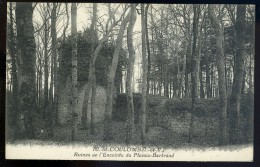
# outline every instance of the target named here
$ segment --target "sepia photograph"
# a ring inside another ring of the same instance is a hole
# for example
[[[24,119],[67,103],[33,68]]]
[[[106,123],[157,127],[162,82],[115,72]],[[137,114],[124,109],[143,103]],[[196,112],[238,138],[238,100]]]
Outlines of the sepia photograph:
[[[254,83],[255,61],[255,5],[251,4],[164,4],[142,3],[105,3],[7,2],[6,39],[6,111],[5,139],[6,159],[91,160],[167,161],[212,161],[253,162],[254,144]]]

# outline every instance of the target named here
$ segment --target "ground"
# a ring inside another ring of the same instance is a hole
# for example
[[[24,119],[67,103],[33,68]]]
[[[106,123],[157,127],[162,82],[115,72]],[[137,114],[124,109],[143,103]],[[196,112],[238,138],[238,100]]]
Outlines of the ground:
[[[200,130],[195,133],[193,143],[187,143],[188,137],[187,133],[183,132],[173,131],[180,128],[173,129],[156,126],[150,126],[145,136],[145,141],[147,145],[152,146],[160,146],[165,147],[180,148],[192,146],[193,147],[212,146],[216,146],[216,139],[214,139],[215,136],[212,132],[211,135],[199,134]],[[89,129],[83,130],[78,130],[76,137],[76,143],[81,144],[85,144],[89,145],[96,144],[101,144],[105,143],[110,144],[125,144],[125,122],[117,122],[113,121],[113,131],[112,132],[113,136],[113,140],[104,142],[102,139],[103,129],[103,125],[101,122],[96,124],[95,131],[95,135],[91,135]],[[42,144],[45,142],[53,142],[57,144],[65,145],[71,143],[70,133],[71,135],[71,128],[68,126],[60,126],[54,128],[54,134],[55,134],[53,138],[48,138],[44,130],[39,133],[36,143]],[[133,138],[132,144],[137,145],[141,145],[140,132],[140,128],[137,124]],[[22,140],[17,142],[27,143],[27,140]],[[181,127],[182,125],[182,121],[179,121]],[[177,125],[178,123],[173,124]]]
[[[209,117],[205,116],[201,117],[195,117],[194,124],[195,128],[193,134],[193,139],[191,143],[188,142],[188,137],[190,126],[190,119],[191,115],[187,112],[186,116],[180,115],[164,114],[165,108],[166,99],[162,99],[153,109],[148,116],[148,131],[145,135],[145,141],[146,145],[152,146],[156,146],[176,148],[203,147],[213,147],[217,146],[218,136],[218,119],[215,117]],[[102,121],[95,124],[95,135],[90,134],[90,129],[81,130],[80,127],[76,135],[75,143],[82,144],[92,145],[93,144],[125,144],[125,122],[121,121],[115,121],[115,119],[112,123],[112,131],[113,139],[110,141],[103,141],[103,123]],[[37,121],[38,128],[37,129],[37,139],[32,141],[38,144],[43,144],[49,142],[57,144],[66,145],[71,143],[71,125],[54,126],[54,137],[47,137],[47,131],[43,129],[44,125],[39,123],[41,119]],[[137,145],[141,145],[141,134],[140,127],[137,123],[135,126],[135,130],[131,144]],[[11,138],[13,132],[13,128],[7,128],[8,135],[7,137],[8,141],[12,141]],[[23,143],[27,144],[29,140],[23,139],[15,142]]]

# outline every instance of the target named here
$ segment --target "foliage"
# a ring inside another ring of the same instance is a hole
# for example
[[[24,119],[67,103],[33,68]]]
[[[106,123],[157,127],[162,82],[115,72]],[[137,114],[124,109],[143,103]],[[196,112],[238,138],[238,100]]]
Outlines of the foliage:
[[[113,109],[112,116],[115,121],[126,121],[127,113],[126,108],[127,102],[127,98],[126,94],[119,94],[115,99],[115,103],[113,107]],[[141,111],[141,103],[142,97],[141,93],[133,93],[134,111],[135,119],[135,123],[138,123],[139,119],[139,114]]]
[[[165,111],[169,114],[174,115],[185,112],[190,112],[191,106],[191,99],[187,98],[188,99],[169,99],[162,96],[149,95],[148,108],[149,106],[149,114],[153,114],[154,109],[156,108],[161,112]],[[198,117],[214,117],[218,118],[219,103],[219,99],[217,98],[209,98],[207,99],[199,99],[196,101],[195,110],[195,115]],[[113,112],[113,119],[116,121],[125,121],[126,119],[127,114],[126,107],[126,94],[120,94],[115,98],[115,102]],[[139,93],[134,93],[133,96],[134,100],[135,114],[136,122],[139,119],[138,114],[140,113],[141,109],[141,101],[142,95]],[[251,107],[247,105],[250,99],[248,94],[247,94],[241,98],[241,112],[242,116],[246,115],[250,111]],[[161,102],[166,99],[166,101],[165,105],[160,106]],[[163,109],[164,106],[166,110]]]
[[[115,121],[126,121],[127,112],[126,110],[127,98],[126,94],[120,94],[115,98],[115,102],[113,112],[112,114]],[[142,94],[140,93],[133,93],[133,97],[135,116],[135,123],[138,123],[139,121],[139,115],[141,111],[142,99]],[[158,106],[160,105],[162,100],[167,99],[166,97],[153,95],[149,95],[148,98],[148,111],[149,113],[153,113],[154,110],[153,109]]]
[[[217,98],[209,98],[205,99],[199,99],[196,101],[195,108],[195,115],[198,117],[218,117],[219,105],[219,99]],[[191,106],[191,99],[168,99],[165,105],[166,109],[167,112],[174,115],[177,113],[184,112],[190,112]],[[249,94],[246,94],[246,95],[242,97],[241,102],[240,111],[241,109],[241,116],[243,116],[250,112],[250,108],[252,107],[248,106],[250,98],[249,99]]]
[[[175,114],[178,112],[176,111],[181,112],[182,112],[190,110],[191,106],[191,99],[171,99],[167,100],[167,101],[165,105],[166,108],[166,112],[173,114]]]
[[[78,81],[82,81],[88,82],[89,65],[91,58],[91,47],[89,30],[88,29],[82,34],[83,33],[78,33],[78,67]],[[107,85],[107,77],[113,54],[115,46],[113,44],[109,43],[105,43],[99,55],[96,60],[96,74],[97,84],[104,87]],[[71,47],[72,49],[71,42],[71,37],[68,37],[65,41],[59,45],[59,52],[61,56],[60,65],[60,71],[62,71],[61,75],[63,79],[68,77],[66,76],[71,75],[71,51],[72,53]],[[122,65],[125,60],[126,54],[126,52],[122,49],[120,53],[120,57],[118,67],[118,73],[121,72]],[[98,45],[98,41],[96,39],[95,43],[95,47],[99,46]],[[120,78],[120,74],[116,74],[116,79]]]
[[[162,100],[168,99],[168,98],[163,96],[157,95],[149,95],[148,98],[148,106],[152,108],[153,107],[159,106],[161,104]]]

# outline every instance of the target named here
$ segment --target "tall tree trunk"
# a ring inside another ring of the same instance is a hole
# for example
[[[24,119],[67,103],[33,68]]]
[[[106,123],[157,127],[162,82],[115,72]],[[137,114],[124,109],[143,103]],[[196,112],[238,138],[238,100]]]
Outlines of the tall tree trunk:
[[[57,106],[55,113],[55,121],[57,125],[58,125],[62,124],[64,119],[62,118],[63,116],[63,110],[61,107],[68,97],[64,95],[66,91],[66,86],[68,83],[68,81],[66,81],[71,79],[69,78],[64,76],[62,71],[61,68],[62,63],[61,62],[63,54],[59,54],[57,61],[61,63],[59,63],[59,67],[57,70],[57,82],[55,83],[58,83],[57,91],[57,95],[58,97],[56,106]],[[70,17],[69,16],[68,3],[65,3],[66,22],[66,24],[63,30],[62,39],[62,44],[65,44],[66,36],[66,30],[68,29]],[[63,53],[64,53],[64,47],[62,47],[60,52]]]
[[[39,66],[40,66],[39,73],[39,83],[38,87],[40,88],[38,88],[39,92],[38,90],[39,96],[39,109],[41,109],[42,105],[42,65],[40,61]]]
[[[105,36],[100,40],[98,45],[95,49],[94,45],[95,43],[94,44],[95,39],[94,38],[94,34],[91,38],[92,43],[91,48],[91,60],[89,68],[89,77],[88,75],[89,86],[88,86],[85,94],[86,98],[85,97],[86,105],[82,111],[82,115],[81,119],[82,127],[83,129],[87,128],[86,120],[87,120],[88,99],[89,97],[90,92],[92,89],[91,100],[91,109],[90,113],[91,117],[90,125],[91,129],[91,133],[94,134],[94,111],[96,95],[96,83],[95,64],[96,60],[98,55],[102,48],[104,43],[108,40],[110,32],[111,31],[113,30],[113,26],[115,26],[115,23],[112,24],[109,30],[107,28]],[[91,29],[93,33],[96,31],[95,28],[97,20],[97,5],[95,2],[93,5],[93,16],[92,20]],[[107,23],[108,24],[112,19],[114,17],[112,13],[110,11],[109,15],[109,17]],[[109,3],[108,8],[110,10],[111,10],[110,4]],[[120,88],[120,86],[117,87]],[[120,92],[119,90],[118,93]]]
[[[54,74],[53,72],[54,78],[54,95],[52,111],[52,119],[53,124],[56,124],[56,115],[58,104],[58,86],[59,86],[58,82],[58,78],[57,73],[58,75],[57,62],[57,32],[56,27],[57,15],[56,17],[57,4],[55,3],[53,3],[53,9],[51,15],[51,27],[52,45],[52,50],[54,66],[53,65]]]
[[[132,85],[133,75],[134,63],[135,55],[133,43],[133,29],[135,24],[136,18],[136,4],[131,4],[131,15],[129,23],[127,30],[127,43],[129,54],[129,56],[127,68],[126,89],[127,101],[127,112],[126,131],[126,144],[128,144],[130,143],[132,139],[132,135],[134,131],[134,106],[133,102]]]
[[[206,81],[206,87],[205,91],[206,91],[207,98],[210,98],[210,65],[209,61],[210,63],[210,58],[208,54],[208,50],[206,47],[205,58],[205,65]],[[207,40],[207,34],[208,36],[207,31],[204,27],[205,42],[206,45],[210,45],[209,44]]]
[[[189,73],[187,69],[185,72],[185,98],[188,98],[190,94],[189,79]],[[192,33],[191,35],[189,30],[188,32],[189,36],[188,47],[187,45],[188,49],[187,47],[186,62],[185,61],[186,65],[188,64],[188,60],[187,56],[189,52],[189,55],[192,55]]]
[[[209,5],[208,7],[209,17],[210,19],[216,35],[216,43],[217,51],[216,49],[217,54],[216,61],[218,73],[218,77],[219,95],[220,106],[219,109],[219,135],[218,144],[221,145],[226,145],[227,143],[227,100],[226,89],[225,70],[224,53],[223,46],[224,38],[223,29],[222,31],[220,20],[217,19],[214,9],[214,5]]]
[[[110,140],[113,138],[112,133],[112,104],[114,92],[114,81],[118,63],[120,49],[122,48],[122,41],[124,36],[124,32],[126,25],[128,22],[129,21],[131,12],[128,13],[128,14],[123,20],[120,27],[118,35],[116,41],[116,46],[113,55],[112,63],[110,69],[108,79],[107,94],[106,101],[106,105],[104,121],[104,130],[103,139],[106,140]]]
[[[189,134],[189,142],[191,142],[193,137],[194,125],[194,120],[195,104],[197,97],[197,70],[196,49],[197,40],[198,24],[198,16],[199,18],[198,9],[197,11],[198,7],[195,3],[193,6],[194,15],[193,22],[193,44],[192,49],[191,66],[191,95],[192,101],[191,112],[191,116]]]
[[[166,79],[165,75],[166,69],[165,65],[163,65],[162,75],[162,79],[163,87],[162,86],[163,90],[163,96],[166,97],[167,96],[166,93]]]
[[[81,123],[81,129],[84,130],[82,129],[87,129],[88,127],[89,122],[88,121],[87,117],[88,115],[88,111],[89,99],[90,93],[92,89],[92,85],[89,83],[91,82],[89,82],[86,88],[85,94],[85,98],[83,102],[85,104],[82,110]],[[90,75],[93,75],[91,74],[89,74],[89,79],[90,77]],[[90,70],[88,71],[92,73]],[[91,115],[90,116],[91,118]],[[91,122],[90,123],[91,125]]]
[[[56,24],[56,7],[57,9],[56,3],[53,3],[53,8],[51,14],[51,28],[52,46],[52,70],[51,74],[52,76],[51,93],[51,97],[52,97],[55,97],[50,100],[52,100],[51,113],[49,114],[51,118],[49,119],[50,123],[50,127],[49,136],[53,136],[54,134],[54,129],[53,127],[55,123],[55,113],[54,113],[56,109],[57,103],[57,85],[58,87],[57,80],[57,45],[57,41]],[[54,89],[54,96],[53,95],[53,87]]]
[[[176,94],[177,90],[177,83],[175,82],[173,82],[173,97],[174,99],[177,95],[176,96],[177,92]],[[173,80],[176,81],[177,81],[177,75],[178,73],[174,71],[172,72],[173,74]],[[175,68],[175,63],[173,65]]]
[[[95,133],[95,125],[94,127],[95,117],[94,110],[96,103],[95,104],[96,100],[96,79],[95,68],[95,64],[92,72],[93,72],[92,80],[91,83],[92,81],[91,87],[92,91],[91,98],[91,112],[90,116],[91,114],[90,123],[90,132],[93,136]]]
[[[163,75],[163,71],[162,73],[163,69],[161,65],[159,68],[160,72],[159,81],[158,82],[158,86],[159,92],[158,92],[161,97],[162,95],[162,85]]]
[[[46,21],[47,17],[48,16],[45,16],[44,25],[44,104],[43,113],[43,117],[45,120],[47,109],[48,111],[48,103],[49,97],[48,92],[49,76],[49,71],[48,62],[49,64],[48,58],[49,60],[48,55],[48,36],[49,38],[48,30],[47,19]]]
[[[179,90],[178,97],[181,97],[180,95],[181,95],[182,92],[182,98],[184,97],[182,91],[183,89],[183,83],[182,85],[183,81],[186,71],[186,56],[188,48],[187,47],[187,42],[185,41],[184,49],[185,47],[185,49],[183,57],[183,64],[182,68],[183,66],[182,70],[179,83]]]
[[[169,98],[172,98],[172,78],[171,77],[173,76],[169,76]]]
[[[176,81],[176,90],[178,93],[177,94],[177,98],[180,98],[181,92],[180,94],[181,90],[180,92],[181,88],[180,83],[179,84],[178,80],[180,77],[180,62],[178,61],[180,61],[178,57],[178,54],[176,57],[177,61],[176,59],[177,64],[177,68]]]
[[[53,55],[51,55],[50,62],[50,80],[49,95],[49,100],[48,98],[49,102],[49,110],[50,109],[52,108],[53,100],[53,96],[54,88],[53,90],[54,82],[53,84],[54,80],[54,76],[53,67],[54,69]],[[50,113],[50,112],[48,109],[48,113]]]
[[[185,79],[184,77],[185,81],[185,91],[184,89],[185,98],[188,98],[189,96],[189,90],[188,77],[188,70],[186,70],[185,73]],[[187,64],[187,60],[186,58],[186,63],[184,64]]]
[[[242,77],[242,84],[241,93],[242,97],[245,93],[245,89],[246,85],[245,87],[246,77],[246,72],[244,67],[243,74],[242,73],[243,77],[242,75],[243,79]],[[246,58],[244,64],[247,64]]]
[[[32,3],[27,3],[19,2],[16,6],[16,14],[17,36],[17,52],[20,59],[20,68],[19,66],[20,74],[19,92],[20,100],[20,108],[24,115],[24,121],[26,133],[24,134],[30,138],[35,138],[35,129],[34,120],[36,109],[36,86],[35,79],[36,71],[35,67],[36,61],[36,46],[34,36],[34,30],[33,23],[32,19],[33,11]]]
[[[146,35],[145,28],[145,17],[144,4],[141,4],[141,14],[142,38],[142,67],[143,71],[142,82],[142,98],[141,115],[141,140],[143,145],[145,142],[145,137],[146,125],[146,121],[147,97],[147,66],[146,49],[146,39],[145,33]]]
[[[154,36],[154,29],[152,25],[151,27],[151,36],[152,40],[151,41],[153,57],[155,56],[155,51]],[[157,94],[156,89],[157,91],[156,82],[156,76],[154,73],[153,78],[154,86],[153,90],[153,94],[156,95]],[[154,71],[156,71],[156,67],[153,67]],[[152,7],[151,9],[151,15],[152,13]],[[151,18],[153,22],[153,18],[151,16]]]
[[[199,66],[201,66],[200,69],[201,69],[200,72],[200,98],[204,99],[205,98],[204,89],[203,76],[202,65]]]
[[[235,38],[236,44],[236,48],[234,70],[234,74],[232,90],[230,98],[230,104],[229,108],[230,118],[230,137],[229,135],[230,144],[236,144],[240,142],[240,113],[240,109],[241,93],[243,77],[245,53],[245,28],[246,20],[245,22],[246,9],[246,5],[237,5],[237,15],[235,28],[236,32],[236,40]]]
[[[251,142],[253,141],[254,129],[254,101],[253,84],[252,66],[252,63],[253,65],[252,58],[254,58],[255,48],[255,24],[252,24],[252,28],[251,45],[251,50],[252,52],[249,57],[249,75],[248,73],[249,79],[249,86],[248,90],[249,94],[249,105],[248,103],[249,109],[249,113],[247,113],[246,118],[247,122],[245,130],[245,141],[247,142]],[[251,16],[252,21],[254,21],[255,17],[252,13]]]
[[[50,74],[50,86],[49,93],[48,106],[46,112],[47,115],[46,116],[47,119],[46,120],[48,132],[48,136],[51,137],[54,135],[53,130],[54,130],[53,127],[52,119],[53,117],[52,110],[53,112],[53,89],[54,91],[53,87],[54,85],[53,81],[54,77],[53,74],[54,76],[53,69],[53,55],[51,55],[51,62],[50,62],[51,64],[50,71],[51,69]]]
[[[78,118],[77,120],[78,115],[77,111],[78,101],[78,85],[77,87],[78,81],[78,75],[77,54],[77,8],[76,3],[72,3],[71,8],[71,26],[72,44],[72,80],[71,78],[72,84],[72,123],[72,127],[71,140],[73,141],[75,140],[75,136],[77,129],[77,124]]]
[[[19,121],[20,115],[19,107],[18,94],[18,84],[17,69],[15,47],[15,42],[13,19],[13,6],[11,1],[10,3],[10,28],[9,26],[10,34],[10,43],[9,47],[11,59],[12,65],[12,72],[13,84],[12,101],[12,109],[15,113],[16,117],[15,118],[15,134],[14,139],[20,138],[21,128],[19,125],[20,119]]]
[[[149,4],[147,4],[145,8],[145,21],[146,37],[147,37],[146,40],[147,47],[148,59],[148,64],[147,79],[147,95],[149,94],[150,88],[150,79],[151,63],[151,54],[149,42],[148,33],[148,14]]]
[[[210,96],[211,98],[214,97],[214,85],[213,84],[214,80],[214,76],[212,75],[214,75],[213,70],[214,72],[214,65],[215,64],[211,63],[210,76]]]
[[[249,96],[249,102],[248,106],[249,110],[247,111],[249,111],[246,115],[246,123],[247,121],[245,128],[245,141],[247,142],[251,142],[253,141],[254,119],[254,95],[253,91],[252,72],[252,60],[251,56],[254,56],[250,54],[249,61],[249,88],[248,92]],[[252,49],[254,52],[254,44],[253,45],[253,49]],[[255,40],[253,40],[253,43],[254,43]],[[252,37],[253,39],[256,37]],[[254,30],[253,32],[255,32]]]
[[[155,96],[157,94],[156,89],[156,82],[154,77],[154,87],[153,90],[154,88],[153,93]]]
[[[39,104],[39,102],[38,104],[39,100],[38,96],[39,88],[38,90],[39,86],[38,88],[39,82],[39,71],[37,66],[36,69],[36,103],[38,108]]]
[[[147,90],[146,94],[147,98],[149,98],[150,84],[151,62],[151,54],[149,41],[148,32],[148,14],[149,4],[146,4],[145,10],[144,13],[145,17],[144,15],[145,19],[144,17],[145,21],[144,19],[145,23],[144,22],[145,26],[145,29],[146,41],[148,57],[148,62],[147,77]],[[148,132],[148,121],[146,121],[145,130],[145,132]],[[148,106],[146,103],[146,110],[148,110]]]
[[[94,36],[96,24],[97,18],[97,3],[93,3],[93,14],[91,28],[90,28],[92,33],[91,36],[91,59],[89,71],[90,75],[89,76],[89,80],[90,86],[92,90],[91,99],[91,109],[90,114],[91,112],[90,125],[90,130],[91,134],[93,134],[95,133],[94,128],[94,109],[95,105],[96,91],[96,85],[95,62],[94,54],[95,50],[95,38],[94,40],[95,34]]]
[[[197,67],[196,71],[197,75],[197,92],[198,90],[197,94],[200,99],[201,97],[201,86],[203,86],[200,81],[201,81],[200,78],[201,78],[200,75],[201,73],[202,75],[201,70],[202,70],[201,67],[200,63],[201,59],[201,51],[202,47],[201,49],[202,35],[202,31],[204,24],[205,16],[205,12],[204,12],[202,17],[202,21],[200,27],[198,38],[198,46],[196,59]],[[202,88],[203,90],[203,87]]]
[[[9,74],[9,70],[11,74],[10,73],[10,78],[9,79],[9,75],[7,75],[6,76],[6,81],[8,81],[7,85],[6,86],[6,90],[10,92],[12,91],[12,83],[13,85],[12,80],[12,75],[11,71],[7,66],[6,70],[6,74],[8,74]]]

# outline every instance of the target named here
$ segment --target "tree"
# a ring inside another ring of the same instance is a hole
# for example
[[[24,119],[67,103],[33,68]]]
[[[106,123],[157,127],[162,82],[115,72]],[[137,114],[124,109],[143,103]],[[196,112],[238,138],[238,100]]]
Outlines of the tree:
[[[245,55],[245,25],[246,5],[237,5],[236,19],[235,28],[236,35],[235,38],[235,44],[236,48],[235,51],[236,51],[234,59],[234,74],[232,90],[230,98],[229,111],[230,115],[229,119],[230,121],[229,138],[230,144],[235,144],[239,143],[240,137],[239,130],[240,132],[240,107],[241,95],[243,76],[244,67]]]
[[[127,44],[128,48],[129,56],[127,67],[126,89],[127,99],[127,104],[126,108],[127,112],[126,131],[126,143],[129,144],[132,139],[132,135],[134,131],[134,111],[133,96],[132,89],[133,73],[134,65],[135,53],[133,43],[133,29],[135,24],[136,18],[136,4],[131,4],[131,14],[129,24],[127,30]]]
[[[195,103],[197,98],[197,61],[196,48],[197,42],[198,24],[199,18],[198,5],[195,5],[194,3],[193,8],[194,15],[193,22],[193,39],[191,63],[191,85],[192,83],[191,90],[192,105],[191,110],[191,117],[189,135],[189,142],[191,142],[192,138],[192,134],[194,130],[194,121]]]
[[[89,73],[88,77],[89,85],[87,88],[85,95],[86,96],[85,101],[88,101],[89,96],[91,89],[94,94],[92,92],[91,98],[92,102],[91,103],[91,107],[95,107],[95,100],[94,102],[96,90],[95,89],[96,79],[95,66],[96,60],[99,54],[102,49],[104,44],[108,39],[109,37],[113,35],[113,29],[122,18],[123,14],[118,21],[114,19],[116,11],[117,11],[120,5],[118,5],[114,12],[111,9],[111,4],[108,4],[109,16],[107,20],[106,25],[104,29],[105,32],[103,37],[102,38],[99,42],[96,48],[94,46],[96,40],[97,40],[94,34],[96,33],[96,29],[93,28],[96,26],[97,20],[97,4],[93,4],[93,14],[91,28],[91,33],[92,31],[91,37],[93,41],[93,49],[91,45],[91,60],[89,64]],[[83,129],[87,128],[87,122],[86,124],[88,103],[86,103],[86,105],[82,111],[81,123]],[[94,116],[93,112],[94,108],[92,108],[90,112],[92,113],[91,118],[90,126],[93,127],[91,131],[94,130]],[[109,25],[110,22],[112,22],[110,26]]]
[[[245,140],[248,142],[253,140],[254,126],[254,107],[253,109],[254,103],[254,99],[253,86],[253,82],[252,67],[254,54],[255,48],[255,24],[251,24],[253,25],[249,29],[253,31],[252,32],[250,37],[251,41],[250,40],[251,48],[251,53],[249,57],[249,84],[248,88],[249,94],[249,105],[248,103],[249,109],[249,113],[247,113],[246,118],[247,122],[245,132]],[[253,23],[255,19],[255,16],[253,12],[254,8],[249,8],[250,20]]]
[[[64,77],[64,72],[62,59],[69,57],[70,55],[67,56],[63,53],[65,53],[65,47],[62,47],[60,52],[58,62],[59,60],[59,67],[57,70],[57,79],[59,83],[57,89],[58,95],[57,104],[57,108],[55,112],[55,119],[56,124],[61,124],[62,122],[62,121],[61,117],[64,111],[61,109],[61,105],[62,107],[65,100],[66,101],[67,96],[65,96],[67,90],[65,89],[67,80],[69,80],[69,77]],[[66,44],[66,32],[70,23],[69,22],[70,18],[69,17],[69,12],[68,8],[69,8],[67,3],[65,3],[66,22],[66,23],[64,27],[61,39],[61,44],[64,45]]]
[[[49,74],[49,60],[48,51],[49,33],[49,23],[48,12],[47,12],[49,9],[49,3],[47,3],[47,7],[45,6],[40,7],[42,8],[44,22],[43,26],[44,24],[44,101],[43,116],[44,120],[46,117],[46,113],[48,112],[49,108]]]
[[[119,5],[112,13],[111,9],[111,5],[109,4],[108,3],[109,17],[106,23],[105,29],[105,33],[101,40],[99,42],[97,47],[96,48],[94,47],[96,39],[94,34],[91,34],[91,39],[92,43],[91,50],[91,60],[89,64],[89,73],[88,77],[89,85],[87,88],[86,93],[86,101],[88,101],[88,97],[92,88],[91,103],[91,126],[91,132],[94,132],[94,113],[93,115],[95,103],[96,83],[96,79],[95,66],[96,60],[104,44],[113,33],[114,28],[121,19],[123,15],[121,17],[118,21],[113,18],[116,16],[114,16],[119,7]],[[97,4],[93,4],[93,14],[91,28],[91,32],[94,33],[96,32],[95,27],[97,20]],[[86,103],[86,110],[83,109],[82,114],[81,120],[82,124],[82,128],[86,128],[87,127],[86,123],[87,113],[88,103]],[[112,23],[109,27],[109,24],[112,20]]]
[[[147,4],[145,8],[145,27],[146,31],[145,29],[146,35],[145,33],[146,37],[147,50],[148,56],[148,64],[147,79],[147,96],[149,95],[150,87],[150,80],[151,64],[151,54],[149,42],[148,33],[148,14],[149,4]]]
[[[91,60],[89,68],[89,78],[90,86],[92,89],[91,106],[91,121],[90,128],[91,134],[94,134],[94,111],[96,92],[96,85],[95,62],[94,54],[95,48],[94,49],[95,42],[94,44],[95,38],[94,40],[95,36],[94,35],[96,23],[97,17],[97,3],[93,3],[93,14],[91,28],[90,28],[92,32],[91,37]]]
[[[202,66],[200,62],[201,62],[202,52],[202,32],[205,22],[205,16],[206,12],[204,12],[202,16],[202,19],[200,27],[198,41],[197,58],[197,70],[196,68],[197,75],[197,84],[198,88],[197,88],[199,96],[199,98],[204,98],[204,91],[202,77],[202,70],[201,66]],[[202,10],[201,11],[202,13]]]
[[[20,60],[18,70],[20,71],[19,80],[19,92],[20,106],[20,110],[24,116],[25,134],[30,138],[35,138],[35,129],[34,120],[36,109],[36,85],[35,80],[36,68],[35,70],[36,57],[34,33],[34,29],[32,21],[33,10],[32,3],[23,3],[21,2],[16,4],[16,14],[17,36],[17,55]]]
[[[124,36],[124,32],[126,25],[128,22],[129,21],[131,12],[129,12],[125,18],[122,21],[119,31],[116,41],[116,44],[115,49],[113,54],[112,63],[109,72],[107,89],[106,102],[106,106],[104,118],[104,133],[103,138],[104,140],[108,140],[112,139],[112,125],[111,127],[112,119],[111,120],[112,112],[112,103],[114,91],[114,84],[115,76],[117,68],[119,55],[120,50],[122,46],[122,41]]]
[[[205,57],[205,65],[206,81],[206,92],[207,98],[210,98],[211,96],[211,92],[210,77],[210,67],[211,59],[212,59],[209,55],[208,48],[206,48],[204,52],[205,54],[204,59]],[[209,41],[207,40],[208,32],[207,34],[207,30],[208,29],[204,28],[205,44],[207,46],[209,45]]]
[[[18,85],[17,66],[16,56],[15,39],[14,30],[13,11],[13,4],[14,3],[10,2],[10,8],[9,6],[10,14],[10,22],[9,26],[10,36],[9,35],[10,42],[8,46],[10,53],[12,64],[12,76],[13,84],[12,103],[13,108],[11,109],[15,112],[16,116],[15,123],[16,123],[15,128],[15,134],[14,139],[19,138],[19,136],[21,132],[21,127],[19,127],[19,125],[20,119],[19,121],[20,113],[19,109],[18,92]]]
[[[44,51],[41,46],[42,45],[41,40],[40,41],[41,35],[39,31],[38,33],[36,33],[37,40],[36,45],[37,43],[36,48],[36,61],[37,77],[37,104],[39,109],[43,108],[42,107],[42,90],[43,68],[44,63],[42,62],[44,61],[43,56],[43,51]]]
[[[51,23],[52,27],[51,31],[52,37],[52,44],[53,52],[54,72],[54,99],[53,114],[54,123],[56,124],[57,122],[56,116],[58,104],[58,71],[57,63],[58,59],[57,50],[57,31],[56,27],[57,17],[56,11],[57,13],[57,4],[55,3],[53,3],[52,18],[51,16],[52,24]]]
[[[142,78],[142,98],[141,115],[141,139],[143,145],[145,143],[145,139],[146,123],[146,119],[147,101],[147,66],[146,49],[146,40],[145,23],[145,14],[144,5],[142,2],[141,7],[141,14],[142,38],[142,67],[143,71]]]
[[[208,5],[208,11],[209,17],[211,21],[212,26],[216,35],[216,61],[218,73],[218,77],[219,95],[219,99],[220,103],[219,108],[219,139],[218,144],[221,145],[226,145],[227,143],[227,99],[226,88],[225,71],[224,54],[223,47],[224,37],[223,32],[220,21],[216,16],[214,8],[214,5]]]
[[[78,70],[77,61],[77,8],[76,3],[72,3],[71,8],[71,26],[72,44],[72,79],[71,77],[72,83],[72,123],[72,131],[71,138],[73,142],[75,139],[75,134],[77,130],[77,124],[78,118],[77,120],[78,115],[77,111],[78,101],[78,89],[77,85],[78,83],[77,68]]]
[[[53,68],[51,70],[52,85],[50,87],[50,96],[53,97],[53,86],[54,85],[54,99],[51,99],[51,103],[50,114],[49,114],[51,118],[49,120],[49,124],[50,128],[49,135],[52,136],[54,135],[53,128],[53,127],[55,120],[55,112],[57,105],[57,89],[58,85],[57,82],[57,36],[56,27],[57,15],[56,17],[57,4],[55,3],[53,3],[53,8],[51,12],[51,27],[52,51],[52,66]],[[54,84],[52,83],[54,82]]]

